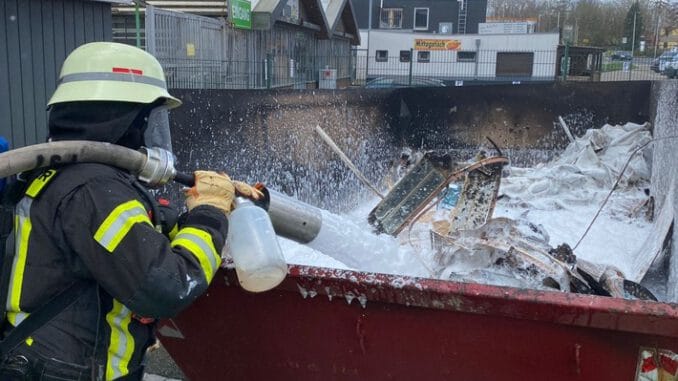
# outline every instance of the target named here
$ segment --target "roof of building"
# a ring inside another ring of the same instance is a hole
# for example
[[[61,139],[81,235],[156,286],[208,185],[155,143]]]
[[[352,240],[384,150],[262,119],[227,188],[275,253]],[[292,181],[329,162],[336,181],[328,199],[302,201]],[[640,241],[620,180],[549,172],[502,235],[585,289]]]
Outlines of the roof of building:
[[[269,29],[276,21],[280,20],[283,13],[283,9],[289,0],[259,0],[254,7],[252,11],[253,27],[263,29]],[[329,25],[321,0],[299,0],[300,6],[305,8],[307,19],[302,19],[298,20],[300,25],[317,29],[321,38],[329,38],[331,34],[329,30]],[[283,21],[289,22],[292,20],[284,20]]]
[[[353,45],[360,45],[360,37],[357,21],[351,0],[325,0],[323,3],[328,20],[329,30],[332,35],[339,35],[343,37],[350,37]],[[345,30],[341,32],[336,31],[339,23],[343,23]]]
[[[302,18],[294,19],[284,16],[283,11],[289,0],[261,0],[253,1],[252,18],[253,29],[270,29],[276,21],[290,23],[317,30],[320,38],[329,38],[333,36],[350,38],[353,44],[358,45],[360,40],[360,36],[356,19],[351,0],[298,0],[298,6],[304,10]],[[228,0],[135,0],[140,6],[140,11],[144,12],[147,4],[163,9],[211,17],[226,17],[228,13]],[[134,0],[109,0],[120,4],[112,4],[112,10],[114,14],[131,14],[135,12]],[[344,28],[336,28],[342,22]]]

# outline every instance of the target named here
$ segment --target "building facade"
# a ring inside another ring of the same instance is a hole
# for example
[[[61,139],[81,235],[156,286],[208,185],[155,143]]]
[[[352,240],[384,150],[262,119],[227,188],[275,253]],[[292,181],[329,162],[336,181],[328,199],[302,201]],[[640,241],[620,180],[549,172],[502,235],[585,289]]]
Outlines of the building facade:
[[[476,83],[513,83],[543,81],[553,81],[557,75],[557,52],[559,35],[555,33],[464,35],[432,35],[428,33],[414,33],[407,31],[373,30],[369,32],[362,30],[363,37],[362,54],[356,69],[358,76],[366,81],[377,79],[393,79],[401,83],[424,78],[442,82],[442,84],[459,86]],[[369,51],[366,45],[369,39]]]
[[[478,33],[478,24],[486,21],[487,0],[353,0],[360,30],[371,29],[410,30],[420,33],[451,34],[473,34]],[[372,9],[370,22],[370,4]]]

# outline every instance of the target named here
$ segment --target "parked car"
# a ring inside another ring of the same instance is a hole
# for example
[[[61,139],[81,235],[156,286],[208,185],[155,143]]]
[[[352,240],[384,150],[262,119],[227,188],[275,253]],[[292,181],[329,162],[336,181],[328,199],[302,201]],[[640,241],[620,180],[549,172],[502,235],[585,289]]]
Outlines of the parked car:
[[[665,68],[667,62],[671,61],[674,56],[678,55],[678,52],[667,51],[662,54],[658,57],[653,60],[650,67],[652,70],[658,73],[662,73]]]
[[[666,62],[662,71],[662,73],[668,77],[669,78],[678,78],[678,54],[675,54],[671,60]]]
[[[631,61],[633,57],[632,56],[631,52],[625,51],[616,51],[612,53],[610,57],[612,61]]]
[[[445,85],[443,81],[431,78],[421,78],[413,77],[410,85],[410,81],[408,77],[379,77],[366,82],[365,88],[388,88],[411,87],[444,87]]]

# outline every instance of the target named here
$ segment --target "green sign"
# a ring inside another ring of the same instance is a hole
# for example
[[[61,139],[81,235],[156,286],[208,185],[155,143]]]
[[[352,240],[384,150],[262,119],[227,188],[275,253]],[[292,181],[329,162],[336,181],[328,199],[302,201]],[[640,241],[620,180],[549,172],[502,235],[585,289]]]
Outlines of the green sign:
[[[248,29],[252,29],[251,14],[251,0],[232,0],[228,2],[230,9],[229,16],[233,25],[235,28]]]

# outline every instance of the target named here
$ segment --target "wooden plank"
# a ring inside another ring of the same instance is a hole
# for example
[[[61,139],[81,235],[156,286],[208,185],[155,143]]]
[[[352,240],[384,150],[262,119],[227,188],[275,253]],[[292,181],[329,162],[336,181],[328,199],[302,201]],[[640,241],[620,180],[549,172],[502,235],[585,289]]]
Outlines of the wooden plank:
[[[568,126],[562,117],[563,116],[558,116],[559,123],[563,129],[570,142],[574,142],[575,140]]]
[[[372,192],[383,200],[384,196],[379,192],[363,174],[352,162],[336,144],[319,125],[316,125],[315,130],[320,136],[325,143],[335,152],[346,165],[365,186],[369,188]]]

